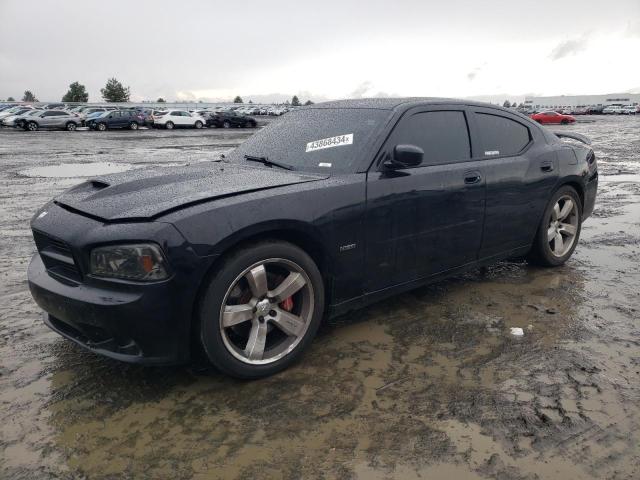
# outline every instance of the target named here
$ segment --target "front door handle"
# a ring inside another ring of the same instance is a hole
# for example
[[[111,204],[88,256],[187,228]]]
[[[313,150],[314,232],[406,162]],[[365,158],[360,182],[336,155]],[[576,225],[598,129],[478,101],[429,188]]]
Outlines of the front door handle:
[[[474,171],[470,171],[465,173],[465,175],[464,180],[465,184],[475,184],[479,183],[482,179],[480,172]]]
[[[548,161],[541,163],[540,168],[543,172],[550,172],[554,170],[554,167],[552,162]]]

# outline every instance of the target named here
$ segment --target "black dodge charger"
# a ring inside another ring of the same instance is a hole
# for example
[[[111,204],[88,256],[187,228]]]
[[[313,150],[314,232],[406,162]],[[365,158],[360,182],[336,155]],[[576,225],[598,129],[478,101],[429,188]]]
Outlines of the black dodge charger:
[[[294,362],[310,344],[322,319],[346,312],[382,298],[464,270],[508,258],[526,256],[531,262],[548,267],[562,265],[574,252],[583,222],[594,209],[598,177],[594,153],[587,145],[560,140],[564,135],[588,144],[588,139],[572,133],[555,134],[518,113],[491,105],[462,101],[420,98],[337,101],[295,110],[254,135],[224,159],[186,167],[152,169],[95,177],[66,191],[36,213],[31,223],[38,252],[29,265],[28,278],[32,295],[45,313],[45,323],[60,334],[94,352],[125,361],[148,364],[170,364],[188,361],[200,349],[219,370],[236,377],[255,378],[273,374]]]

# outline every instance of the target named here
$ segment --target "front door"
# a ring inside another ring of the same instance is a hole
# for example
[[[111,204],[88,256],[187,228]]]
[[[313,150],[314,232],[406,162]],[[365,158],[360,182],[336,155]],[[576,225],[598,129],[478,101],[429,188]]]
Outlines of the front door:
[[[366,224],[367,240],[366,266],[367,270],[367,292],[371,292],[433,275],[475,261],[480,248],[485,204],[485,183],[482,165],[473,158],[465,108],[418,108],[408,111],[398,122],[368,175]],[[394,147],[400,144],[408,144],[420,147],[424,152],[423,164],[418,167],[394,171],[386,171],[379,164],[392,156]]]

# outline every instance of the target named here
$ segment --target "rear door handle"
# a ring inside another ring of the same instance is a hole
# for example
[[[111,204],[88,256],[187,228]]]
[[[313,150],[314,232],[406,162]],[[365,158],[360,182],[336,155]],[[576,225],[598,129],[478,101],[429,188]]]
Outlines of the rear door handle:
[[[475,184],[479,183],[482,179],[480,172],[474,171],[470,171],[465,173],[465,175],[464,180],[465,184]]]
[[[542,162],[540,166],[540,169],[544,172],[550,172],[554,170],[554,167],[552,162],[548,161],[546,162]]]

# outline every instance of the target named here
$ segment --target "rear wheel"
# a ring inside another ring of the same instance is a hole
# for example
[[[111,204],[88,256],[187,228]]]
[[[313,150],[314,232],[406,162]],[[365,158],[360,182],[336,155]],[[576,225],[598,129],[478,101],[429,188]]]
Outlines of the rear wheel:
[[[257,378],[271,375],[286,368],[298,359],[314,337],[322,317],[324,306],[324,293],[322,277],[314,261],[300,248],[290,243],[278,241],[265,241],[237,251],[230,256],[210,280],[199,307],[199,319],[200,339],[205,352],[212,363],[222,372],[240,378]]]
[[[166,123],[165,126],[166,129],[171,130],[175,127],[174,126],[173,122],[170,122],[170,121]]]
[[[105,123],[101,122],[96,125],[96,129],[100,131],[105,131],[107,129],[107,125]]]
[[[77,127],[77,125],[73,122],[68,122],[65,127],[66,130],[69,131],[75,131]]]
[[[133,130],[137,130],[139,126],[138,123],[134,122],[131,122],[129,125],[129,129]]]
[[[32,121],[29,121],[27,125],[27,130],[32,131],[37,131],[39,127],[37,123]]]
[[[231,125],[229,121],[224,121],[223,124],[223,128],[226,128],[227,129],[231,127]]]
[[[577,244],[581,230],[582,216],[582,205],[579,197],[575,189],[569,186],[564,186],[557,190],[552,197],[546,209],[538,229],[532,248],[527,257],[530,262],[543,266],[558,266],[564,264],[571,256]]]

